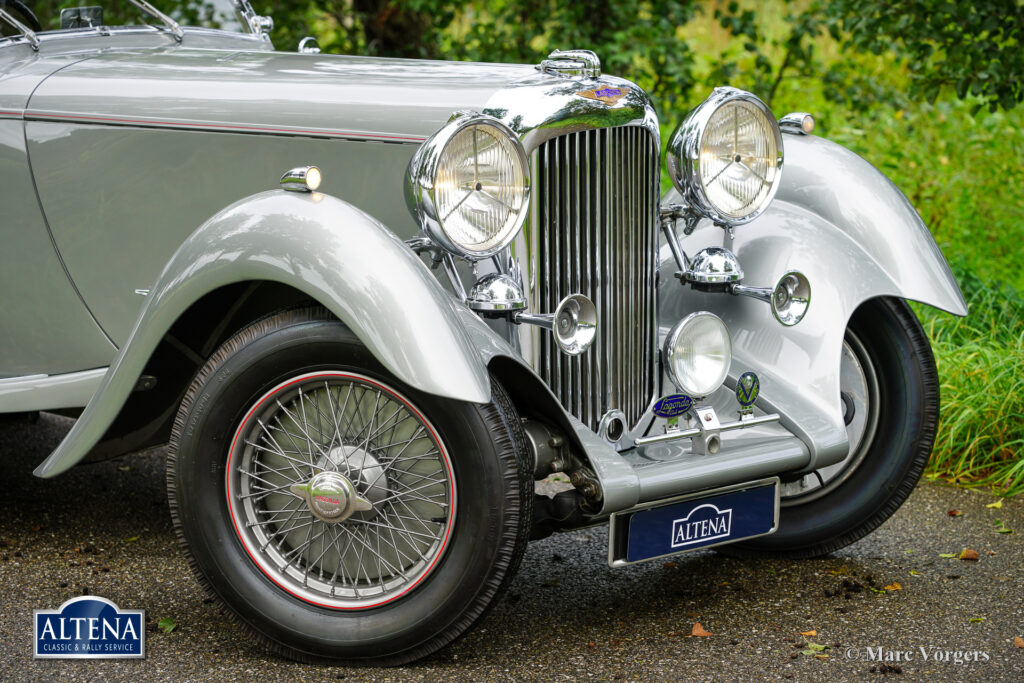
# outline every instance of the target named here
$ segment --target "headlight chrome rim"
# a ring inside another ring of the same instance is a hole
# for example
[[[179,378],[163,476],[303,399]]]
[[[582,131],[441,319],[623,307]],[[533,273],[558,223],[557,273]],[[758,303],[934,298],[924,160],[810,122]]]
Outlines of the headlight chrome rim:
[[[749,223],[762,214],[772,202],[780,184],[784,160],[783,140],[780,127],[768,106],[754,94],[733,87],[719,87],[702,103],[692,110],[672,134],[667,151],[667,164],[673,184],[694,211],[720,225],[730,227]],[[719,210],[710,199],[700,176],[700,151],[712,118],[722,107],[737,101],[750,105],[763,116],[774,140],[776,152],[776,169],[771,185],[759,205],[750,212],[741,216],[730,216]]]
[[[482,260],[497,254],[507,247],[521,230],[529,214],[531,194],[531,184],[529,159],[519,138],[509,127],[494,117],[473,112],[457,112],[442,128],[424,142],[411,160],[406,184],[407,201],[412,212],[429,238],[446,250],[470,260]],[[522,171],[523,195],[520,207],[512,223],[504,227],[500,239],[485,248],[477,249],[470,248],[454,239],[444,227],[445,218],[438,215],[437,190],[437,178],[445,151],[453,140],[467,128],[480,126],[492,128],[508,141]]]
[[[732,353],[731,336],[725,323],[716,315],[707,311],[698,311],[688,315],[678,322],[670,331],[665,341],[664,349],[666,369],[672,382],[680,391],[694,399],[703,399],[718,390],[724,383],[731,365]],[[705,320],[712,320],[717,322],[724,332],[725,345],[723,350],[725,361],[716,382],[710,383],[704,387],[698,387],[692,384],[689,377],[682,377],[676,368],[676,351],[680,336],[690,327]]]

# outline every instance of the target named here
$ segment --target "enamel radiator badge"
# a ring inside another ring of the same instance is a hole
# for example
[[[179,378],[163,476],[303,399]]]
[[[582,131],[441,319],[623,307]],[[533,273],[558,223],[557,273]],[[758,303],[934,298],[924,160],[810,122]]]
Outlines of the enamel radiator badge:
[[[615,104],[629,93],[629,88],[602,86],[595,89],[577,92],[576,95],[590,99],[596,100],[610,106]]]

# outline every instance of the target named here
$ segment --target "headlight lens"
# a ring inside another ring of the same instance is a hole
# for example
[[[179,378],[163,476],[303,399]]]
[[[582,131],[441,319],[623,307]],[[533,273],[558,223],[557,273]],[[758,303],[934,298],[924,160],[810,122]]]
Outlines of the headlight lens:
[[[468,113],[454,119],[424,143],[413,159],[410,169],[409,186],[411,190],[412,207],[428,236],[446,248],[469,258],[485,258],[504,248],[518,232],[526,218],[529,205],[529,176],[525,151],[513,132],[492,117]]]
[[[669,168],[676,187],[694,209],[719,224],[738,225],[754,219],[767,208],[778,188],[783,160],[783,145],[779,127],[767,106],[753,94],[733,88],[717,88],[708,99],[693,111],[674,133],[669,149]]]
[[[666,341],[665,353],[669,374],[672,380],[682,392],[694,398],[703,398],[717,390],[725,381],[731,362],[731,339],[727,328],[721,319],[709,312],[697,312],[687,316],[672,329]]]

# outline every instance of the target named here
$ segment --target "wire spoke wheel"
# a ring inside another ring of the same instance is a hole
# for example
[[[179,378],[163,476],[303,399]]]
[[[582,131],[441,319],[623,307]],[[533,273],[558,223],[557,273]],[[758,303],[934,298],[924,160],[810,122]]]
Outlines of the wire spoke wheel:
[[[266,393],[248,412],[235,433],[229,455],[226,480],[227,497],[234,526],[249,556],[266,576],[283,589],[306,602],[337,609],[361,609],[385,604],[402,596],[426,578],[438,564],[451,535],[456,507],[454,474],[448,453],[434,428],[406,397],[377,380],[351,372],[316,372],[289,379]]]

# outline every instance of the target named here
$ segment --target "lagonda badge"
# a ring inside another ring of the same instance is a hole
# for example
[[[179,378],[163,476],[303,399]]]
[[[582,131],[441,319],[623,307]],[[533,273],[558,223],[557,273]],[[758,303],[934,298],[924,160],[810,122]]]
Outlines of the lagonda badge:
[[[577,92],[576,95],[590,99],[597,100],[609,106],[613,105],[628,94],[629,89],[622,87],[602,86],[595,89]]]
[[[739,403],[744,407],[749,407],[754,404],[759,394],[760,384],[758,376],[753,372],[745,372],[739,377],[736,387],[736,396]]]
[[[692,398],[683,394],[674,394],[663,397],[655,403],[653,410],[654,414],[659,417],[668,418],[676,417],[685,413],[691,409],[693,402]]]

